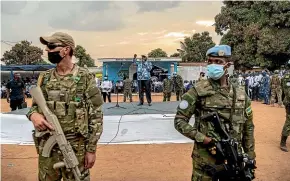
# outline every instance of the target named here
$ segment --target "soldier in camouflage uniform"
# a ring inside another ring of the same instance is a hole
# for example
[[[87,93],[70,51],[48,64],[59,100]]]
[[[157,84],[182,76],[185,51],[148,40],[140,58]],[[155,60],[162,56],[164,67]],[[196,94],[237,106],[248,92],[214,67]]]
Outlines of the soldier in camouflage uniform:
[[[96,157],[96,145],[102,133],[103,127],[103,114],[101,108],[103,101],[99,89],[97,88],[95,79],[93,74],[89,73],[88,69],[80,67],[72,63],[72,57],[75,46],[73,38],[69,35],[65,33],[57,32],[51,36],[45,37],[40,37],[41,43],[47,46],[48,60],[58,66],[39,75],[38,83],[45,97],[47,105],[52,112],[57,116],[64,133],[68,141],[71,145],[79,162],[79,168],[83,177],[83,181],[90,181],[90,176],[89,169],[93,167]],[[46,134],[40,138],[35,136],[34,130],[33,137],[39,158],[38,162],[39,170],[38,176],[40,181],[59,181],[63,178],[64,181],[75,181],[73,173],[65,168],[54,170],[53,165],[63,158],[57,143],[52,149],[50,157],[41,156],[43,147],[50,135]],[[52,127],[45,118],[37,104],[33,102],[31,109],[27,114],[28,119],[32,122],[35,128],[39,131],[44,131],[48,129],[52,130]]]
[[[181,97],[183,94],[183,81],[182,77],[175,72],[174,71],[172,79],[173,89],[176,94],[177,101],[180,101],[178,100],[182,98]]]
[[[194,140],[194,146],[192,156],[193,171],[192,174],[192,181],[212,181],[213,176],[206,172],[205,167],[215,165],[216,157],[209,152],[209,145],[214,145],[221,139],[213,124],[200,119],[203,116],[211,112],[217,112],[221,120],[222,127],[228,132],[230,136],[237,139],[239,143],[239,150],[244,150],[249,155],[250,159],[255,159],[255,149],[254,132],[253,115],[251,107],[251,102],[242,86],[238,87],[233,86],[226,78],[227,70],[231,64],[227,62],[227,57],[231,55],[231,48],[226,45],[220,45],[212,48],[207,51],[208,61],[207,71],[208,75],[208,80],[198,82],[195,86],[182,96],[182,100],[178,107],[174,122],[175,129],[182,134],[190,139]],[[195,121],[194,125],[188,124],[193,114],[194,115]],[[231,180],[227,178],[218,180],[220,181]]]
[[[124,79],[124,97],[123,101],[126,102],[126,99],[129,95],[130,102],[132,102],[132,92],[131,85],[132,87],[132,82],[125,74]]]
[[[284,76],[282,79],[282,88],[285,95],[283,102],[286,109],[286,119],[285,123],[283,127],[282,134],[281,138],[280,147],[282,151],[288,152],[288,150],[286,146],[286,142],[288,137],[290,133],[290,59],[288,62],[288,71]]]
[[[163,81],[163,102],[168,101],[170,101],[172,88],[172,80],[171,82],[170,77],[168,74],[168,78],[167,76]]]
[[[277,70],[274,71],[275,74],[272,76],[270,86],[271,84],[271,105],[274,106],[275,100],[276,95],[278,99],[278,104],[281,108],[282,104],[282,96],[281,81],[278,74],[279,74],[279,71]]]

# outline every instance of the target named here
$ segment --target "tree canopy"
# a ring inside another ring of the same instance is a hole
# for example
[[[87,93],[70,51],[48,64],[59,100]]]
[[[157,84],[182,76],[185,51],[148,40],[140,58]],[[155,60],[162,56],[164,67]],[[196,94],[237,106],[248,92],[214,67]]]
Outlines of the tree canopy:
[[[223,35],[221,40],[221,44],[226,44],[232,46],[232,58],[237,68],[242,67],[249,67],[258,66],[271,68],[275,68],[285,63],[290,57],[290,1],[224,1],[224,5],[221,9],[221,11],[215,18],[215,30],[219,35]]]
[[[209,34],[210,33],[206,31],[201,33],[196,33],[191,36],[193,37],[185,37],[183,42],[180,42],[181,46],[181,48],[179,49],[177,49],[181,55],[182,61],[187,62],[200,62],[205,61],[206,57],[206,51],[210,48],[214,46],[215,46],[215,44]]]
[[[170,55],[170,57],[180,57],[180,53],[172,53],[174,54]]]
[[[82,67],[84,67],[86,65],[87,67],[91,67],[95,65],[94,60],[95,59],[92,59],[90,55],[86,53],[86,51],[82,46],[78,45],[77,45],[75,49],[74,55],[78,60],[77,64]]]
[[[32,43],[25,40],[15,44],[9,51],[5,51],[1,60],[3,62],[7,65],[29,65],[38,64],[38,65],[42,64],[46,64],[48,63],[44,61],[41,56],[43,55],[43,51],[41,48],[34,46],[33,46],[30,44]]]
[[[156,58],[161,57],[167,57],[167,53],[160,48],[156,48],[158,49],[155,49],[148,53],[148,57]]]

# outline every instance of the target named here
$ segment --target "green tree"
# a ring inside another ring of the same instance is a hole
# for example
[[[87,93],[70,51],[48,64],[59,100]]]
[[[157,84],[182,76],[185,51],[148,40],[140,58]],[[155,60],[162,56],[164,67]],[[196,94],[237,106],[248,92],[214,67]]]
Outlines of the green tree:
[[[31,42],[29,42],[25,40],[15,44],[9,51],[5,51],[1,60],[2,61],[7,65],[27,65],[38,64],[43,61],[42,57],[41,56],[43,55],[43,51],[41,48],[34,46],[31,45]]]
[[[167,57],[167,53],[160,48],[156,48],[158,49],[155,49],[148,53],[148,57],[158,58],[159,57]]]
[[[180,57],[180,53],[172,53],[174,54],[170,55],[170,57]]]
[[[77,65],[78,65],[82,67],[84,67],[86,65],[87,67],[91,67],[95,65],[94,63],[94,59],[92,59],[90,55],[86,53],[86,51],[82,46],[78,45],[77,45],[75,49],[74,55],[78,60]]]
[[[237,68],[258,66],[270,68],[275,68],[285,63],[290,57],[290,2],[288,1],[224,1],[224,5],[221,9],[221,13],[215,16],[215,30],[219,35],[223,35],[221,40],[221,44],[229,44],[232,48],[232,58]]]
[[[180,42],[181,46],[181,48],[176,50],[180,53],[183,62],[200,62],[205,60],[206,58],[206,51],[210,48],[214,46],[215,46],[215,44],[209,34],[210,33],[206,31],[201,33],[196,33],[191,37],[185,37],[183,42]]]

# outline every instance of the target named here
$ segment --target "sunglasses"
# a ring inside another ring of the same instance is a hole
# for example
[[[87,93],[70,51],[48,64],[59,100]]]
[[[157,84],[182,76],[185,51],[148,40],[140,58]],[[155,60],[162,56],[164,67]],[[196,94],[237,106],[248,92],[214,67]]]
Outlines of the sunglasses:
[[[66,47],[63,45],[51,43],[48,43],[47,45],[48,49],[52,50],[56,48],[57,47]]]

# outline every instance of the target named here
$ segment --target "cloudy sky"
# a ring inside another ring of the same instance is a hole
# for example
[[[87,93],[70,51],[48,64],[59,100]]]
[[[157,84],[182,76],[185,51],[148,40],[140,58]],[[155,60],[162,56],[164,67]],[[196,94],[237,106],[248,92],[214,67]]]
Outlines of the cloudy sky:
[[[39,42],[39,37],[43,35],[49,35],[60,30],[73,36],[76,44],[82,45],[93,58],[110,57],[131,57],[135,52],[139,55],[146,54],[151,50],[157,48],[161,48],[166,51],[169,55],[174,53],[180,46],[180,42],[184,36],[189,36],[196,32],[209,31],[214,40],[217,44],[221,38],[214,33],[214,27],[210,26],[214,20],[214,16],[220,12],[222,2],[216,1],[186,1],[182,2],[178,1],[133,1],[129,2],[115,1],[92,1],[88,2],[76,1],[1,1],[1,40],[12,42],[17,42],[25,39],[32,42],[35,45],[44,48]],[[1,43],[1,55],[12,47],[4,43]]]

